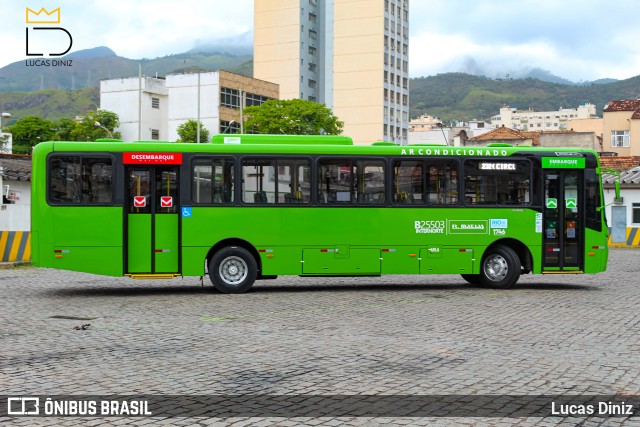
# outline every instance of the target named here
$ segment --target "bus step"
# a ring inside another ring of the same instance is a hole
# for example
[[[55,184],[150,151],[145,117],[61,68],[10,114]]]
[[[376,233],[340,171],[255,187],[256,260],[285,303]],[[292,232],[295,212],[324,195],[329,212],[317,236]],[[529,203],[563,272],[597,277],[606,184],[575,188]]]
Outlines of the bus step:
[[[180,276],[180,274],[169,273],[166,273],[162,274],[125,274],[125,276],[127,276],[133,279],[139,280],[158,279],[172,279],[176,277]]]
[[[584,274],[584,271],[580,270],[566,270],[562,271],[556,270],[552,270],[550,271],[542,271],[542,274]]]

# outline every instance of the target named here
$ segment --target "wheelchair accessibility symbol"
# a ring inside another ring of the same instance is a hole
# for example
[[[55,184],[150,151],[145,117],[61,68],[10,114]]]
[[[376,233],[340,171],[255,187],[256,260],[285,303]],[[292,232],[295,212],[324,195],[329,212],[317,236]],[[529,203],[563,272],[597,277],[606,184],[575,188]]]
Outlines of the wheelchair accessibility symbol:
[[[192,217],[192,207],[182,207],[182,217],[185,218]]]

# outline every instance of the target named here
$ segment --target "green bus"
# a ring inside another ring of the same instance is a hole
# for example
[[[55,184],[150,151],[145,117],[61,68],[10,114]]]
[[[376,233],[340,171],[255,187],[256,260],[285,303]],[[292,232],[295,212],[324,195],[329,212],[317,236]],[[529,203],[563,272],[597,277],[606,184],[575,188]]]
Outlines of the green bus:
[[[385,274],[459,274],[468,283],[499,288],[514,287],[521,274],[590,274],[605,271],[608,257],[608,229],[605,222],[599,164],[596,151],[574,148],[538,148],[500,144],[459,147],[431,145],[400,146],[381,142],[358,147],[346,136],[215,135],[210,143],[199,144],[150,141],[44,142],[34,148],[32,182],[32,261],[35,266],[134,278],[165,278],[208,275],[215,288],[224,293],[245,292],[257,281],[284,275],[311,276],[379,276]]]

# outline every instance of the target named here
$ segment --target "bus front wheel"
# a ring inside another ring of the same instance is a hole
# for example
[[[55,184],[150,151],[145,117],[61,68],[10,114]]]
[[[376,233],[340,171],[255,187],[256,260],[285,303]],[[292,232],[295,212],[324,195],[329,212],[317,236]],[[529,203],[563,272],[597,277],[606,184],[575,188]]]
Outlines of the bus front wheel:
[[[230,246],[222,249],[215,253],[209,264],[209,277],[215,288],[222,293],[241,293],[250,289],[256,280],[257,272],[257,264],[255,259],[245,248],[234,246]]]
[[[515,285],[519,279],[521,268],[521,263],[519,258],[515,252],[509,246],[499,245],[488,250],[485,254],[482,260],[481,269],[479,277],[481,284],[488,287],[499,288],[509,288]]]

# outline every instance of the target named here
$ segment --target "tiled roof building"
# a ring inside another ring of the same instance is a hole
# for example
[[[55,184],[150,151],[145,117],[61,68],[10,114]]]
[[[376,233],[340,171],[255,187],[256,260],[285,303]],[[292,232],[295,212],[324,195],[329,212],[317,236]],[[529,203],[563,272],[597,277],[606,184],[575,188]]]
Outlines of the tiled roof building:
[[[640,155],[640,99],[633,100],[615,100],[608,103],[603,110],[603,151],[617,153],[618,156],[635,156]]]

